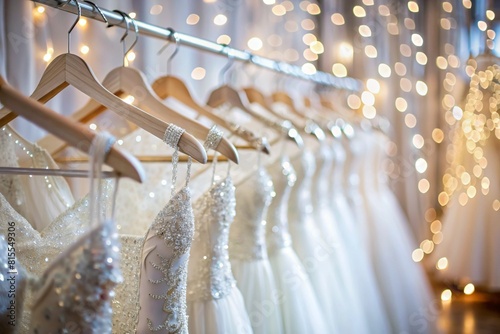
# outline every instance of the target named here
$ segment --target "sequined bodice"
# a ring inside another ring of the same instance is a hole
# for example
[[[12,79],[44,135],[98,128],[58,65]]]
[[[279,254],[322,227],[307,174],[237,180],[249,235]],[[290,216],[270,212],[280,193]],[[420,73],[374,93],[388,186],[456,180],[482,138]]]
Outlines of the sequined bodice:
[[[231,270],[228,251],[228,242],[230,226],[234,219],[236,203],[235,198],[235,189],[230,176],[213,185],[209,190],[196,200],[193,206],[195,215],[195,234],[190,256],[188,275],[188,301],[219,299],[228,295],[235,283]]]
[[[288,230],[288,202],[291,190],[296,182],[296,176],[294,168],[287,158],[283,158],[280,163],[276,163],[270,167],[270,171],[274,186],[275,192],[275,196],[271,204],[268,212],[267,237],[267,247],[271,252],[275,249],[287,247],[291,245],[291,237]]]
[[[84,236],[58,257],[41,278],[35,283],[34,290],[36,291],[35,304],[32,310],[31,331],[35,333],[45,332],[50,333],[74,331],[85,333],[111,333],[111,299],[115,285],[121,282],[122,278],[119,266],[120,251],[118,239],[114,222],[106,222]]]
[[[291,224],[304,224],[310,221],[306,218],[311,215],[313,211],[313,208],[311,198],[311,189],[312,181],[316,166],[314,154],[310,150],[305,150],[302,154],[296,157],[293,161],[296,170],[298,183],[297,183],[292,190],[290,195],[289,216]]]
[[[258,170],[236,187],[236,214],[234,222],[230,229],[229,252],[231,259],[250,260],[266,258],[267,256],[265,235],[266,231],[266,222],[265,220],[268,208],[272,200],[274,190],[272,181],[265,169],[259,168]]]

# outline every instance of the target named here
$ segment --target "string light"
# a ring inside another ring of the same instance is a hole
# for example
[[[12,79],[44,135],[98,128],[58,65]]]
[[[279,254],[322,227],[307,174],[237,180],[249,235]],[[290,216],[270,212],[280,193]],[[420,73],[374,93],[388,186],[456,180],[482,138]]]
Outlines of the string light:
[[[206,74],[206,70],[202,67],[197,67],[193,69],[191,73],[191,78],[195,80],[200,80],[204,79]]]
[[[366,25],[360,25],[358,29],[359,33],[362,37],[370,37],[372,34],[370,27]]]
[[[294,6],[292,2],[288,0],[286,0],[282,2],[281,5],[285,7],[286,11],[289,12],[294,10]]]
[[[305,19],[301,21],[301,27],[305,30],[310,31],[315,29],[315,22],[310,19]]]
[[[186,23],[189,25],[195,25],[199,22],[200,18],[199,15],[192,13],[193,14],[189,14],[186,20]]]
[[[217,42],[218,44],[229,45],[231,41],[231,40],[230,36],[223,34],[224,35],[220,35],[217,39]]]
[[[317,54],[321,54],[324,52],[324,48],[323,44],[319,41],[313,41],[309,46],[310,49],[313,53]]]
[[[158,4],[157,5],[153,5],[150,10],[150,14],[153,15],[159,15],[163,10],[163,6]]]
[[[408,1],[407,5],[409,10],[411,10],[409,11],[415,13],[419,12],[419,7],[417,3],[418,2],[412,1]]]
[[[445,302],[451,301],[452,297],[452,293],[450,289],[446,289],[442,291],[441,295],[441,299],[444,303]]]
[[[129,18],[135,19],[137,15],[136,12],[130,12],[128,15],[131,17]]]
[[[79,26],[81,27],[85,27],[87,23],[87,20],[84,18],[80,18],[78,22]]]
[[[364,8],[358,5],[353,7],[353,14],[357,17],[361,18],[366,16],[366,12]]]
[[[361,100],[358,96],[354,94],[350,94],[347,99],[347,103],[350,108],[354,110],[356,110],[360,108],[361,106]]]
[[[257,37],[253,37],[248,40],[247,45],[251,50],[256,51],[260,50],[263,46],[263,43],[261,39]]]
[[[82,45],[80,49],[80,52],[85,55],[88,54],[88,53],[90,50],[89,46],[85,45]]]
[[[339,63],[335,63],[332,67],[332,73],[336,76],[341,78],[347,76],[347,69],[344,64]]]
[[[214,17],[213,21],[215,25],[221,26],[227,23],[227,17],[223,14],[219,14]]]
[[[304,73],[310,75],[314,74],[317,71],[315,66],[311,63],[304,63],[301,68]]]
[[[369,91],[374,94],[378,94],[380,91],[380,83],[375,79],[371,79],[373,78],[369,79],[368,79],[366,83],[366,86]]]
[[[378,55],[377,49],[372,45],[366,45],[364,49],[365,55],[370,58],[376,58]]]
[[[126,103],[130,104],[134,104],[133,103],[135,100],[134,96],[130,95],[127,96],[123,99]]]
[[[274,6],[273,5],[272,11],[274,15],[278,16],[282,16],[286,14],[286,9],[283,5],[279,4]]]
[[[131,51],[127,53],[127,57],[126,57],[129,62],[133,62],[136,58],[136,53],[133,51]]]
[[[320,8],[317,4],[313,3],[310,3],[306,8],[307,12],[312,15],[319,15],[321,13],[321,9]]]
[[[334,13],[333,15],[332,13],[331,19],[332,23],[336,25],[344,25],[345,23],[345,21],[343,15],[339,13]]]
[[[45,7],[41,6],[37,6],[36,9],[36,10],[39,14],[43,14],[45,11]]]

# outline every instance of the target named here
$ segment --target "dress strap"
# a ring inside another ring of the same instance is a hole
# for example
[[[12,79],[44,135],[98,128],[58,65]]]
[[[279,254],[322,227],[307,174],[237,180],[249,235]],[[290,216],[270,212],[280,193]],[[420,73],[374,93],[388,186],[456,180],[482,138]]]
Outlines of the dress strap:
[[[90,160],[90,167],[89,176],[91,184],[90,191],[90,224],[92,225],[97,224],[103,221],[105,217],[101,216],[103,211],[100,205],[104,202],[101,200],[102,194],[102,166],[104,163],[105,158],[116,140],[112,135],[106,132],[101,132],[96,134],[92,142],[89,150]],[[116,196],[113,199],[113,212],[114,210],[114,204]],[[116,195],[116,187],[115,189],[114,195]],[[117,181],[116,186],[117,188]]]
[[[172,171],[173,169],[172,177],[171,192],[171,196],[174,196],[176,180],[177,180],[177,173],[179,157],[179,148],[178,144],[182,135],[185,131],[184,129],[173,124],[169,124],[165,132],[163,140],[167,145],[171,147],[175,150],[172,156]],[[186,188],[189,184],[190,174],[191,165],[192,161],[190,156],[188,159],[187,171],[186,184]]]
[[[223,131],[219,130],[215,124],[214,126],[212,126],[203,145],[206,151],[210,150],[210,149],[214,150],[213,166],[213,170],[212,175],[211,184],[213,184],[215,179],[215,173],[217,161],[217,153],[215,150],[219,144],[222,139],[224,134]]]

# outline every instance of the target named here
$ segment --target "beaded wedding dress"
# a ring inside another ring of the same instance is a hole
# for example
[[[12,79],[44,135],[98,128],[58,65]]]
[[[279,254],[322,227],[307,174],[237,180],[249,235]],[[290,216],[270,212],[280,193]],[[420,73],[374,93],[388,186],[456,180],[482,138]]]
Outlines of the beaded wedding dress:
[[[31,277],[32,285],[27,289],[23,315],[19,314],[19,331],[24,332],[58,332],[76,330],[88,333],[109,333],[111,329],[111,298],[114,286],[121,281],[119,266],[119,244],[117,240],[114,220],[104,220],[100,217],[107,209],[101,205],[98,209],[89,210],[89,206],[95,198],[96,193],[92,192],[90,198],[85,198],[77,202],[51,222],[47,223],[41,231],[35,230],[32,225],[13,208],[2,194],[0,198],[0,220],[12,222],[16,229],[16,257]],[[106,149],[110,147],[108,138],[98,136],[91,147],[100,147],[95,153],[96,163],[92,165],[100,168]],[[0,234],[7,235],[7,225],[1,224]],[[89,230],[90,222],[94,226]],[[42,192],[47,190],[41,187]]]
[[[439,244],[431,255],[435,264],[444,257],[448,264],[446,268],[437,272],[439,278],[456,283],[460,286],[470,283],[492,291],[500,291],[500,265],[498,259],[500,252],[500,184],[499,180],[500,162],[500,118],[497,106],[500,100],[500,86],[498,82],[500,75],[500,67],[493,63],[498,63],[498,58],[485,55],[477,60],[477,70],[472,77],[463,116],[456,131],[453,160],[444,177],[444,190],[441,196],[449,199],[442,220],[442,230],[443,242]]]
[[[253,172],[237,184],[235,192],[236,198],[236,215],[230,230],[229,243],[229,252],[232,269],[238,287],[243,295],[246,308],[254,333],[272,334],[277,333],[284,333],[281,313],[279,305],[280,301],[274,275],[269,260],[266,245],[266,224],[265,219],[267,211],[272,199],[274,189],[272,181],[265,169],[259,166],[257,170]]]
[[[413,262],[411,255],[415,246],[409,229],[409,225],[392,192],[388,186],[387,181],[382,179],[383,175],[382,164],[385,157],[384,145],[388,141],[382,134],[373,131],[363,133],[364,141],[366,146],[363,166],[360,173],[367,216],[366,233],[368,237],[365,241],[369,246],[373,265],[378,281],[378,285],[383,295],[386,309],[390,317],[393,332],[420,333],[433,332],[433,320],[426,316],[428,311],[433,309],[430,287],[420,264]],[[425,327],[422,324],[422,320],[426,321]]]
[[[213,161],[214,169],[210,188],[194,201],[195,229],[193,244],[191,249],[188,273],[187,298],[189,321],[189,330],[190,334],[245,333],[252,333],[252,328],[245,307],[242,295],[237,287],[231,269],[228,252],[228,242],[230,226],[234,219],[236,203],[235,198],[235,188],[229,173],[229,163],[227,176],[221,180],[216,180],[215,173],[215,167],[216,161]],[[215,149],[222,138],[222,132],[213,127],[210,132],[209,137],[204,146],[206,150]]]
[[[267,246],[271,265],[276,281],[276,286],[279,298],[277,303],[280,307],[283,319],[284,333],[331,333],[331,329],[327,326],[322,310],[305,269],[292,247],[292,240],[289,232],[288,219],[288,202],[291,190],[297,179],[294,169],[285,156],[279,162],[268,167],[273,179],[275,194],[267,215],[268,220],[267,233]]]

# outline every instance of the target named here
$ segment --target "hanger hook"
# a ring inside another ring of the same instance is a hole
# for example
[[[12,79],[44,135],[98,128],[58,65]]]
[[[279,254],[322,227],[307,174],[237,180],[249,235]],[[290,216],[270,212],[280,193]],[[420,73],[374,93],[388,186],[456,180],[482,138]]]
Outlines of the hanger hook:
[[[94,2],[86,0],[84,0],[84,2],[90,4],[99,14],[102,18],[104,22],[108,25],[109,25],[109,23],[106,17],[100,8]]]
[[[173,41],[175,45],[175,49],[173,53],[168,57],[167,62],[167,75],[171,73],[170,71],[171,69],[171,62],[178,52],[180,47],[180,39],[177,34],[175,30],[170,27],[165,29],[170,32],[169,37],[169,41],[158,51],[157,55],[160,55],[170,44],[170,39],[173,39]]]
[[[130,50],[130,47],[128,51],[127,49],[126,51],[125,40],[128,35],[130,27],[130,23],[128,19],[129,18],[131,19],[127,14],[122,11],[118,10],[113,10],[113,12],[115,12],[121,15],[126,24],[125,31],[124,35],[121,37],[120,42],[122,43],[123,51],[123,66],[125,66],[125,59],[127,54]]]
[[[219,74],[219,81],[221,84],[225,84],[225,76],[226,74],[232,66],[234,62],[234,58],[229,49],[226,53],[228,58],[228,62],[226,64],[221,70]],[[227,50],[229,47],[230,46],[225,46],[223,50]]]
[[[70,35],[76,25],[79,21],[81,17],[81,7],[80,3],[76,0],[73,1],[76,3],[77,9],[77,18],[68,31],[68,53],[70,53]],[[70,1],[71,3],[71,0]]]

